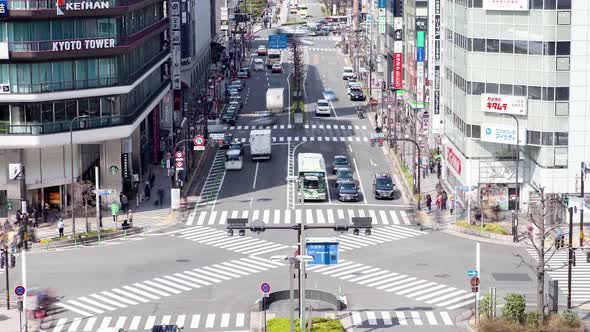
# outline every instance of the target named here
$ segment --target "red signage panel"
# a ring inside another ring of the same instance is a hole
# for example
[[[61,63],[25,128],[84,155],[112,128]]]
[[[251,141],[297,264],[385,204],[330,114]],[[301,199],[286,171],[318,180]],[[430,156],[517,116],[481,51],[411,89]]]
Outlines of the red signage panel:
[[[403,57],[402,53],[394,53],[394,88],[397,89],[402,89],[403,85],[402,83],[403,79],[402,69],[403,63]]]

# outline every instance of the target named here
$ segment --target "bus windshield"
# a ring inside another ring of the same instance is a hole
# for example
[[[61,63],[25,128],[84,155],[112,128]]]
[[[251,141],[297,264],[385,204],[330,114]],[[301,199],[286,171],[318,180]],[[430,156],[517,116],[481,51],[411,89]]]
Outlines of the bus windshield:
[[[269,50],[268,53],[267,57],[270,59],[279,59],[281,58],[281,54],[280,51],[276,50]]]

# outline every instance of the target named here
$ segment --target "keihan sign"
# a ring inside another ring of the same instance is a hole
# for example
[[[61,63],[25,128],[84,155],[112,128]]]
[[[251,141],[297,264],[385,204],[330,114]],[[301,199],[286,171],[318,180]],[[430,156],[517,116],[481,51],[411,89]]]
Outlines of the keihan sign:
[[[54,41],[52,45],[52,51],[65,51],[88,50],[95,49],[112,48],[116,46],[115,39],[109,38],[105,38],[103,39],[93,39],[81,40],[59,41]]]
[[[74,2],[70,2],[66,3],[66,0],[57,0],[57,15],[64,15],[61,7],[65,6],[65,10],[70,11],[85,10],[89,10],[106,9],[110,8],[110,4],[108,1],[94,2],[90,1]]]

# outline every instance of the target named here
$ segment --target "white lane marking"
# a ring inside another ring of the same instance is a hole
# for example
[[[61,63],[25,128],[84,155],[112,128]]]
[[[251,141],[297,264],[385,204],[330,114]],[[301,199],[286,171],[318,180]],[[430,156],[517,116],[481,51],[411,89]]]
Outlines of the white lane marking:
[[[280,210],[276,209],[274,211],[273,219],[273,223],[276,224],[280,223]]]
[[[270,220],[270,210],[265,209],[263,212],[263,222],[266,224],[268,224]]]
[[[361,316],[359,312],[353,312],[352,315],[353,326],[358,326],[362,324],[362,320]]]
[[[238,313],[236,316],[236,327],[243,327],[244,325],[245,318],[245,314],[243,313]]]
[[[119,306],[117,307],[123,308],[127,307],[127,306],[123,304],[112,300],[104,297],[97,294],[91,294],[90,297],[93,297],[104,302],[108,303],[112,305]]]
[[[389,220],[388,219],[385,211],[384,210],[380,210],[379,213],[381,220],[382,218],[382,223],[385,224],[389,224]]]
[[[162,318],[161,324],[164,325],[169,325],[171,319],[171,315],[164,315]]]
[[[208,328],[213,328],[216,314],[208,314],[206,320],[205,327]]]
[[[259,162],[256,162],[256,167],[254,177],[252,189],[255,189],[256,185],[257,176],[259,167]]]
[[[423,323],[418,312],[416,311],[410,311],[411,315],[414,322],[414,325],[418,325],[419,326],[423,325]]]
[[[403,311],[395,311],[395,313],[398,319],[399,324],[402,325],[406,325],[408,324],[404,313]]]
[[[180,315],[177,317],[176,324],[177,326],[181,328],[184,328],[184,325],[186,316],[184,315]]]
[[[392,325],[392,320],[390,315],[389,312],[385,311],[382,311],[381,314],[384,324],[385,325]]]
[[[449,312],[444,311],[439,313],[445,325],[453,325],[453,322],[448,313]]]
[[[331,101],[329,101],[329,103],[330,107],[334,114],[335,118],[338,118],[338,114],[337,114],[335,109]]]
[[[331,209],[326,210],[327,214],[328,223],[332,224],[335,223],[333,212],[333,210]]]
[[[200,212],[199,219],[198,217],[197,225],[203,225],[205,218],[207,214],[207,212]]]
[[[220,217],[219,224],[224,225],[226,224],[226,222],[228,211],[222,211]]]
[[[325,224],[326,222],[324,217],[323,212],[321,209],[317,209],[316,211],[317,219],[319,224]]]
[[[56,325],[53,330],[53,332],[60,332],[63,328],[67,322],[67,318],[62,318],[60,319],[59,319]]]
[[[74,318],[68,330],[68,331],[72,332],[77,330],[81,322],[81,318]],[[60,324],[58,320],[58,325]],[[57,329],[57,326],[56,327]]]
[[[190,328],[198,328],[200,320],[200,314],[194,314],[191,321]]]
[[[435,314],[431,311],[426,311],[425,314],[427,318],[429,324],[432,325],[438,325],[438,323],[435,317]]]
[[[221,328],[225,328],[229,327],[230,315],[229,313],[223,313],[221,319],[220,326]]]
[[[154,325],[155,324],[156,316],[148,316],[144,329],[147,330],[151,329]]]
[[[404,224],[408,225],[412,224],[411,223],[406,212],[407,211],[400,211],[401,217],[402,215],[402,219],[404,223]]]
[[[291,210],[285,210],[285,224],[290,224],[291,222]]]
[[[97,319],[97,317],[91,317],[89,318],[88,318],[87,322],[83,330],[83,331],[87,332],[92,330]]]
[[[208,221],[208,225],[213,225],[215,222],[217,214],[217,211],[211,211]]]
[[[302,218],[301,214],[301,210],[300,209],[296,209],[298,210],[295,210],[295,221],[297,224],[301,224],[301,218]]]
[[[259,212],[261,211],[257,210],[255,210],[253,211],[252,220],[258,220],[259,218]]]
[[[357,175],[361,189],[361,191],[363,194],[363,201],[365,205],[369,203],[368,202],[365,196],[366,191],[364,189],[363,183],[358,170],[359,170],[356,160],[356,158],[353,158],[353,161],[355,165],[355,171],[357,174]]]
[[[377,325],[377,322],[375,314],[373,311],[369,311],[365,314],[367,314],[367,317],[369,325]]]
[[[112,319],[111,317],[107,317],[103,318],[102,322],[98,330],[105,329],[109,326]]]
[[[127,317],[125,316],[121,316],[120,318],[119,316],[115,324],[115,328],[118,329],[123,328],[123,327],[125,324]]]

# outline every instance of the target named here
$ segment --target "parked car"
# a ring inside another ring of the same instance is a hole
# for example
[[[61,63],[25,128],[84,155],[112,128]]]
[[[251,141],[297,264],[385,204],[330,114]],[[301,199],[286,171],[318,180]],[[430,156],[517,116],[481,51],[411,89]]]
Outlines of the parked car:
[[[338,200],[341,201],[351,201],[358,202],[359,200],[359,189],[355,182],[353,181],[351,181],[341,182],[338,188]]]
[[[332,170],[332,174],[336,174],[337,170],[343,168],[350,168],[351,165],[347,157],[343,155],[336,155],[333,161],[331,166]]]
[[[244,147],[243,143],[235,141],[231,143],[230,142],[229,149],[232,150],[238,150],[240,151],[240,155],[243,155],[244,153]]]
[[[337,186],[338,188],[341,183],[346,182],[353,181],[353,173],[352,169],[348,168],[340,168],[337,170],[336,179],[336,188]]]
[[[267,50],[265,45],[262,45],[258,46],[258,47],[256,52],[258,56],[266,56],[267,54]]]
[[[230,101],[229,106],[230,108],[234,108],[239,112],[241,109],[240,103],[237,101]]]
[[[378,173],[374,175],[373,184],[373,189],[376,200],[382,198],[389,199],[393,199],[394,197],[395,185],[390,175],[385,173]]]
[[[264,69],[265,64],[264,60],[260,58],[256,58],[255,60],[254,58],[254,70],[257,71],[263,71]]]
[[[272,65],[271,70],[272,73],[281,73],[282,71],[282,65],[280,63],[276,63]]]
[[[239,72],[238,70],[237,77],[243,79],[249,78],[249,72],[241,69]]]
[[[221,117],[221,121],[230,125],[235,125],[237,122],[237,115],[238,114],[229,112],[231,113],[225,112]]]
[[[230,103],[235,101],[236,103],[237,101],[241,109],[242,106],[243,108],[243,101],[241,96],[239,95],[234,95],[229,98]]]
[[[246,78],[249,78],[251,75],[250,68],[248,67],[244,67],[240,68],[240,71],[245,72],[247,76]]]
[[[230,84],[229,88],[230,90],[233,89],[237,90],[239,92],[243,90],[243,88],[242,84],[237,84],[231,83],[233,84]]]
[[[231,85],[238,85],[242,87],[242,88],[245,87],[245,80],[244,80],[236,79],[238,80],[233,80],[231,83]]]

